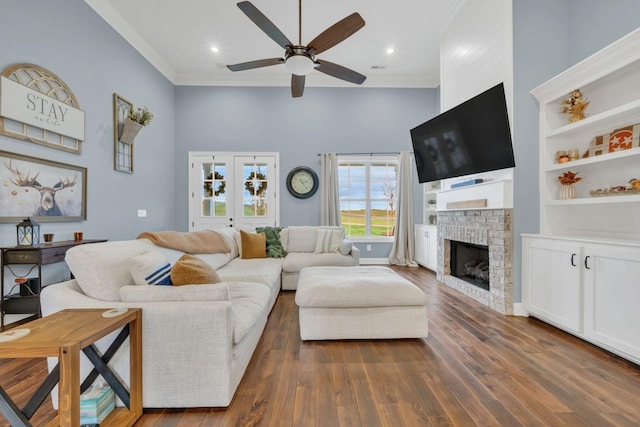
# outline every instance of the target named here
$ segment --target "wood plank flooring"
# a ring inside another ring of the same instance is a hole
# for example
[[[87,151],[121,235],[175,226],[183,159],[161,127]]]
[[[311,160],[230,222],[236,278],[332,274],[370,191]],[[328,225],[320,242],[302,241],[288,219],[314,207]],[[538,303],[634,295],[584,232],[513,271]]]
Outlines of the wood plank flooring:
[[[429,336],[425,339],[358,341],[300,342],[294,292],[283,290],[272,312],[261,340],[230,408],[147,409],[136,426],[152,427],[195,426],[205,427],[224,426],[364,426],[640,426],[640,367],[532,318],[502,316],[436,281],[434,274],[427,269],[393,268],[425,290],[429,298]],[[0,382],[16,400],[24,402],[47,372],[44,360],[0,361]],[[36,426],[53,416],[48,400],[33,420]]]

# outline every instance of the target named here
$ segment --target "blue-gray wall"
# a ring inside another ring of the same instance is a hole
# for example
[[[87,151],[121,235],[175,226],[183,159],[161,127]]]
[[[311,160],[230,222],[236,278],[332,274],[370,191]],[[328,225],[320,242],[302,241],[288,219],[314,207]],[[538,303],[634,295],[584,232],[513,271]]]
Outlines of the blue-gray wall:
[[[281,225],[317,225],[320,221],[320,193],[307,200],[294,199],[286,190],[285,177],[294,166],[304,165],[320,172],[319,152],[351,153],[390,152],[412,149],[409,130],[436,115],[438,111],[438,89],[306,88],[303,98],[292,99],[289,88],[257,87],[184,87],[176,88],[176,179],[178,191],[176,201],[179,206],[187,206],[188,151],[225,151],[248,152],[272,151],[280,153],[280,189]],[[422,222],[422,203],[421,188],[414,176],[414,218],[417,223]],[[363,257],[387,258],[391,244],[373,244],[371,253],[361,246]],[[177,228],[183,230],[188,229],[188,213],[186,208],[177,212]]]
[[[514,232],[515,240],[514,263],[514,302],[521,302],[521,233],[539,233],[539,146],[538,105],[530,91],[550,78],[582,60],[640,26],[640,0],[612,0],[604,2],[599,0],[513,0],[514,56],[514,148],[516,159],[514,182]]]
[[[86,238],[131,239],[144,229],[166,229],[175,227],[175,200],[174,121],[175,111],[174,86],[136,51],[82,0],[30,1],[15,1],[1,0],[0,6],[0,71],[15,63],[32,63],[48,69],[60,77],[74,92],[82,109],[86,114],[86,135],[81,156],[0,135],[0,150],[86,167],[88,171],[87,220],[83,222],[41,224],[41,233],[55,233],[54,241],[73,239],[73,231],[83,231]],[[144,128],[136,140],[135,153],[135,173],[131,175],[113,171],[113,118],[112,95],[114,91],[133,103],[148,106],[156,116],[150,126]],[[0,224],[0,245],[5,246],[16,245],[16,223]],[[139,208],[148,210],[148,218],[137,218],[136,213]],[[5,182],[7,177],[3,167],[0,171],[0,179]]]
[[[325,151],[352,152],[392,151],[410,149],[409,129],[437,114],[438,90],[417,89],[307,88],[304,98],[292,100],[287,88],[223,88],[175,87],[144,59],[82,0],[41,0],[19,1],[0,0],[0,70],[14,63],[29,62],[48,68],[62,78],[73,90],[86,114],[86,139],[81,156],[6,137],[0,135],[0,149],[81,166],[88,167],[88,220],[75,223],[44,223],[41,231],[56,234],[55,240],[69,239],[74,231],[83,231],[88,238],[128,239],[145,230],[187,229],[187,152],[191,150],[258,151],[279,151],[281,155],[281,190],[287,170],[299,164],[319,168],[317,153]],[[639,0],[514,0],[514,141],[516,145],[515,234],[539,231],[537,106],[529,90],[639,26],[640,6]],[[138,104],[147,106],[157,115],[152,124],[143,130],[136,141],[135,173],[131,175],[113,171],[112,92]],[[318,222],[319,197],[302,202],[281,191],[282,210],[281,221],[284,225]],[[15,245],[15,228],[13,224],[0,224],[0,246]],[[515,301],[520,301],[520,239],[516,236],[515,273],[516,279]],[[422,200],[417,185],[414,215],[417,223],[421,218]],[[388,244],[363,255],[384,258],[388,252]],[[148,218],[136,218],[136,209],[147,209]]]

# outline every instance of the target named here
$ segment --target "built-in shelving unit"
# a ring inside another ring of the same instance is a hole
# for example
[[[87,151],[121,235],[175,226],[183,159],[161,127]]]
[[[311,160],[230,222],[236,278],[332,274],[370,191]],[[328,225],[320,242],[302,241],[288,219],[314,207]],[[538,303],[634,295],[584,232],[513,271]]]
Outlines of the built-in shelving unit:
[[[607,135],[621,128],[640,124],[640,28],[531,91],[539,102],[540,114],[540,233],[522,235],[523,304],[530,314],[640,364],[640,336],[636,331],[640,318],[636,305],[640,298],[640,288],[637,282],[640,275],[640,194],[629,191],[591,194],[592,190],[626,185],[632,178],[640,179],[640,131],[633,135],[633,148],[609,153],[609,137],[602,138],[598,156],[591,148],[593,138]],[[585,119],[569,124],[566,115],[561,113],[562,100],[577,88],[590,102]],[[574,185],[576,192],[575,199],[561,200],[559,176],[566,171],[578,172],[583,179]],[[579,149],[579,159],[557,164],[556,152]]]
[[[436,199],[437,195],[441,188],[441,181],[435,181],[431,182],[423,183],[423,224],[428,224],[435,225],[437,216],[436,205]]]

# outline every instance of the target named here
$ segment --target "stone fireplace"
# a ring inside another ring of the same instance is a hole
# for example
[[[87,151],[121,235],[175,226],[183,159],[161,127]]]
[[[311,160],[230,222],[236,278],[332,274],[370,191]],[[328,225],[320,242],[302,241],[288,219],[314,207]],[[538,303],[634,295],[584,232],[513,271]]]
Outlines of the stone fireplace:
[[[453,288],[503,314],[513,314],[513,287],[512,268],[513,246],[512,221],[512,209],[474,209],[470,210],[447,210],[438,212],[438,255],[437,276],[438,280]],[[488,266],[488,284],[481,286],[460,276],[465,264],[471,265],[471,258],[476,258],[480,276],[484,277],[487,272],[484,264],[479,264],[485,261],[475,250],[485,248]],[[463,267],[460,267],[460,260],[456,259],[458,266],[456,271],[452,271],[452,258],[462,257],[460,246],[462,246],[462,253],[466,253],[469,259],[462,262]]]

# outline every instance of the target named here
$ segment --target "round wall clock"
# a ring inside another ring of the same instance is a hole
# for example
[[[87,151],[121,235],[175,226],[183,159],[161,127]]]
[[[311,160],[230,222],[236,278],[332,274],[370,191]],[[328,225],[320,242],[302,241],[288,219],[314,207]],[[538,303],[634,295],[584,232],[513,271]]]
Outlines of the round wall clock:
[[[319,182],[317,174],[310,168],[302,166],[292,168],[287,177],[286,183],[288,191],[295,197],[301,199],[305,199],[309,198],[315,194],[319,186]]]

